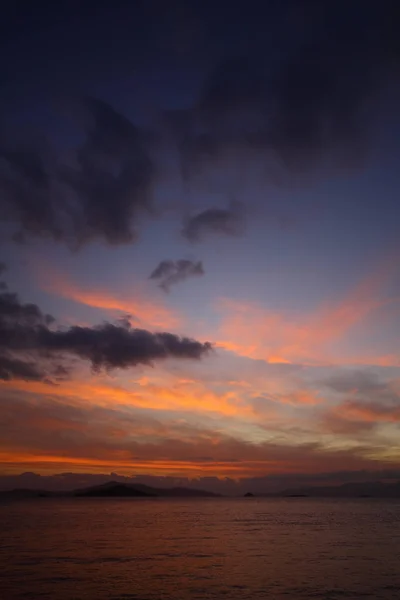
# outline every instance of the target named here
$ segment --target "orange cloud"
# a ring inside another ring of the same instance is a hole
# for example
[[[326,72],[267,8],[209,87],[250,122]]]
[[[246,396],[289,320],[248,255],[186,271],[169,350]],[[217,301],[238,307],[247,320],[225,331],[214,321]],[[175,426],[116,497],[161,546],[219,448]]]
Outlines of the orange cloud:
[[[313,392],[308,390],[299,390],[286,395],[282,394],[279,398],[280,402],[289,404],[294,405],[303,405],[314,406],[320,404],[323,400],[318,393]]]
[[[400,422],[400,407],[390,406],[389,408],[381,403],[363,403],[358,401],[348,400],[331,411],[332,414],[343,419],[357,421],[362,421],[372,423],[380,422],[395,423]]]
[[[356,285],[343,300],[335,305],[322,306],[311,314],[301,316],[273,311],[254,303],[238,302],[227,299],[220,299],[218,307],[224,314],[220,326],[215,333],[217,340],[217,346],[240,355],[255,359],[261,359],[271,363],[291,363],[299,362],[309,364],[334,363],[342,362],[329,351],[329,345],[347,335],[353,326],[365,319],[377,309],[392,301],[381,297],[383,289],[393,274],[394,262],[387,261],[372,274]],[[365,357],[353,359],[355,363],[377,361],[375,364],[387,365],[400,364],[397,358],[389,355],[384,357]]]
[[[299,429],[294,433],[278,427],[279,436],[271,429],[272,423],[268,418],[268,428],[258,430],[258,437],[251,442],[241,437],[246,413],[241,413],[242,407],[236,407],[236,395],[223,395],[219,402],[227,403],[217,407],[217,412],[239,408],[235,416],[239,417],[228,435],[231,419],[225,419],[224,432],[216,420],[207,420],[207,429],[192,425],[182,415],[171,413],[162,420],[147,412],[128,410],[133,406],[154,406],[161,408],[190,405],[194,399],[201,410],[201,405],[196,398],[189,396],[188,391],[193,391],[191,382],[177,381],[176,387],[183,389],[177,400],[172,389],[168,388],[168,393],[160,386],[140,380],[145,393],[132,392],[97,382],[74,382],[66,386],[25,385],[30,393],[20,394],[25,390],[22,383],[19,390],[12,386],[11,393],[0,405],[0,419],[8,424],[0,440],[0,465],[3,472],[31,470],[42,472],[76,471],[102,472],[111,470],[129,474],[145,473],[194,477],[204,475],[239,477],[264,475],[274,473],[311,472],[371,467],[375,460],[390,460],[385,447],[355,447],[350,439],[350,450],[343,441],[341,448],[333,449],[318,440],[318,432],[314,432],[311,438],[299,437]],[[283,402],[311,404],[319,398],[299,391],[297,398],[277,398]],[[217,395],[204,391],[202,398],[210,415],[218,399]],[[357,407],[346,406],[352,411],[349,418],[360,418]],[[392,459],[397,458],[393,449]]]
[[[140,385],[140,390],[135,389],[129,390],[120,386],[106,384],[102,381],[95,380],[87,382],[78,380],[64,382],[59,385],[51,385],[41,382],[28,382],[22,381],[0,382],[0,389],[16,390],[46,397],[67,399],[70,404],[76,406],[83,402],[102,407],[124,406],[167,411],[183,411],[209,413],[216,413],[222,415],[248,417],[252,415],[252,408],[241,403],[240,396],[230,390],[219,394],[215,393],[199,382],[191,383],[179,382],[169,386],[158,385],[150,382]]]
[[[104,473],[105,469],[118,469],[118,473],[124,475],[143,474],[196,477],[203,476],[230,477],[246,477],[254,475],[265,475],[280,471],[283,463],[268,461],[257,461],[229,462],[219,461],[205,462],[170,460],[144,460],[126,459],[116,456],[109,460],[70,456],[36,454],[24,453],[0,452],[0,465],[10,465],[11,468],[1,469],[6,473],[19,473],[26,470],[33,469],[37,472],[55,474],[68,468],[76,472]]]
[[[137,288],[132,291],[121,292],[117,294],[98,289],[89,289],[69,281],[67,277],[56,272],[49,266],[38,275],[43,290],[70,300],[98,309],[131,315],[140,322],[141,326],[153,328],[174,329],[180,324],[180,319],[175,311],[147,297],[142,291]]]
[[[79,447],[79,455],[76,450],[59,452],[38,450],[16,449],[12,451],[0,451],[0,463],[3,473],[19,473],[26,470],[49,474],[68,471],[79,472],[103,473],[112,470],[124,475],[142,474],[180,476],[193,478],[210,476],[238,478],[245,477],[260,477],[273,474],[333,472],[343,470],[373,469],[393,465],[398,467],[400,457],[376,457],[368,456],[368,452],[360,452],[348,450],[328,450],[317,446],[262,444],[255,445],[239,443],[233,440],[221,440],[213,449],[212,460],[195,459],[195,455],[204,451],[204,445],[193,443],[178,444],[175,451],[164,445],[136,445],[135,450],[140,456],[135,456],[127,449],[96,446],[88,448]],[[173,456],[178,452],[181,457]]]

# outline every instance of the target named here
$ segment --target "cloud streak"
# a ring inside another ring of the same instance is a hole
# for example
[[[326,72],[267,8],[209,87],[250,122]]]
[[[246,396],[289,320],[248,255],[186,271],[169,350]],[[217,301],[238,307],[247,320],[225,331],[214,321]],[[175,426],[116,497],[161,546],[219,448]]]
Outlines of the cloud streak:
[[[397,263],[392,256],[359,282],[355,284],[343,298],[337,302],[322,306],[311,313],[296,319],[291,315],[269,310],[255,303],[238,302],[226,299],[219,301],[224,314],[219,331],[215,334],[219,337],[217,345],[246,357],[265,360],[269,362],[288,362],[312,364],[338,362],[330,348],[333,343],[344,338],[353,327],[367,318],[380,308],[389,303],[390,299],[384,298],[383,291],[393,277]],[[379,357],[362,357],[361,362],[379,360]],[[388,357],[382,361],[387,364]],[[357,355],[353,360],[357,363]]]
[[[90,288],[70,280],[67,274],[58,272],[48,265],[39,270],[39,281],[42,288],[48,292],[84,305],[103,310],[127,315],[147,328],[176,328],[180,323],[180,318],[174,310],[151,298],[138,285],[119,293],[99,288]]]

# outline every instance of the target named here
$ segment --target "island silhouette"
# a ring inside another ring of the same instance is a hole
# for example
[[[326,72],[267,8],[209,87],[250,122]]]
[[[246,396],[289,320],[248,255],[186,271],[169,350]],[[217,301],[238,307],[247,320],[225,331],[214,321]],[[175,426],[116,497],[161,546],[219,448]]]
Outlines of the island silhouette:
[[[125,497],[148,498],[166,497],[173,498],[217,498],[223,495],[204,490],[184,487],[160,488],[154,487],[143,484],[130,484],[112,480],[103,484],[67,491],[50,491],[41,489],[16,488],[0,492],[0,499],[11,499],[50,498],[64,497],[73,498],[121,498]],[[241,497],[248,498],[255,497],[262,498],[400,498],[400,480],[390,483],[378,481],[371,482],[350,482],[339,485],[286,489],[272,493],[265,493],[247,492]]]
[[[35,489],[18,488],[6,491],[0,491],[0,497],[14,499],[53,497],[64,497],[87,498],[102,497],[106,498],[129,497],[154,498],[156,497],[205,498],[217,497],[221,495],[215,493],[203,490],[182,487],[164,488],[158,488],[140,484],[133,485],[116,481],[110,481],[103,484],[69,491],[51,491]]]

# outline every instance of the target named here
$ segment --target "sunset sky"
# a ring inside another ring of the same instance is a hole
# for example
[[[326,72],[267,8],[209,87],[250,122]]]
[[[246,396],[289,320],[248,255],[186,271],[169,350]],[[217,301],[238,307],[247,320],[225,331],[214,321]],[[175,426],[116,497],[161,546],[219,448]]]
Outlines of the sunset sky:
[[[266,490],[274,478],[287,482],[303,477],[340,479],[352,473],[400,473],[400,195],[399,40],[393,21],[397,2],[286,0],[264,2],[115,1],[91,8],[91,3],[11,3],[1,19],[0,88],[0,272],[0,423],[0,475],[4,477],[29,471],[46,476],[64,473],[190,478],[212,487],[213,478],[256,478]]]

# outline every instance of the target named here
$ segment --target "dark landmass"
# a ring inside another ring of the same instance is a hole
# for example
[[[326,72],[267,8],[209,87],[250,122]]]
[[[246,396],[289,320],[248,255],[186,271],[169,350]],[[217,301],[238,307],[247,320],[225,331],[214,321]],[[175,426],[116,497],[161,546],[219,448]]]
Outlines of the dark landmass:
[[[160,497],[181,498],[210,498],[221,497],[221,495],[203,490],[182,487],[166,488],[158,488],[140,484],[129,484],[116,481],[110,481],[104,484],[75,490],[58,492],[23,488],[18,488],[7,491],[0,491],[0,499],[24,499],[70,497],[102,497],[107,498],[127,497],[150,498]],[[257,497],[280,498],[400,498],[400,481],[393,483],[376,482],[351,482],[336,486],[321,486],[286,489],[280,492],[267,494],[265,493],[255,494],[248,492],[244,494],[245,498]]]
[[[115,482],[111,482],[106,484],[80,490],[77,490],[72,494],[77,497],[151,497],[157,494],[152,494],[136,488],[133,486]]]
[[[339,486],[306,487],[297,489],[288,489],[278,493],[263,495],[270,497],[289,497],[293,498],[300,497],[355,498],[400,498],[400,481],[393,483],[385,483],[377,481],[378,482],[355,482],[345,483]]]
[[[141,484],[133,485],[113,481],[104,484],[87,488],[75,490],[71,492],[51,492],[43,490],[20,489],[16,489],[0,492],[0,498],[7,499],[24,499],[50,497],[126,497],[180,497],[184,498],[191,497],[218,497],[219,495],[208,491],[178,487],[165,489],[161,488],[155,488]]]

